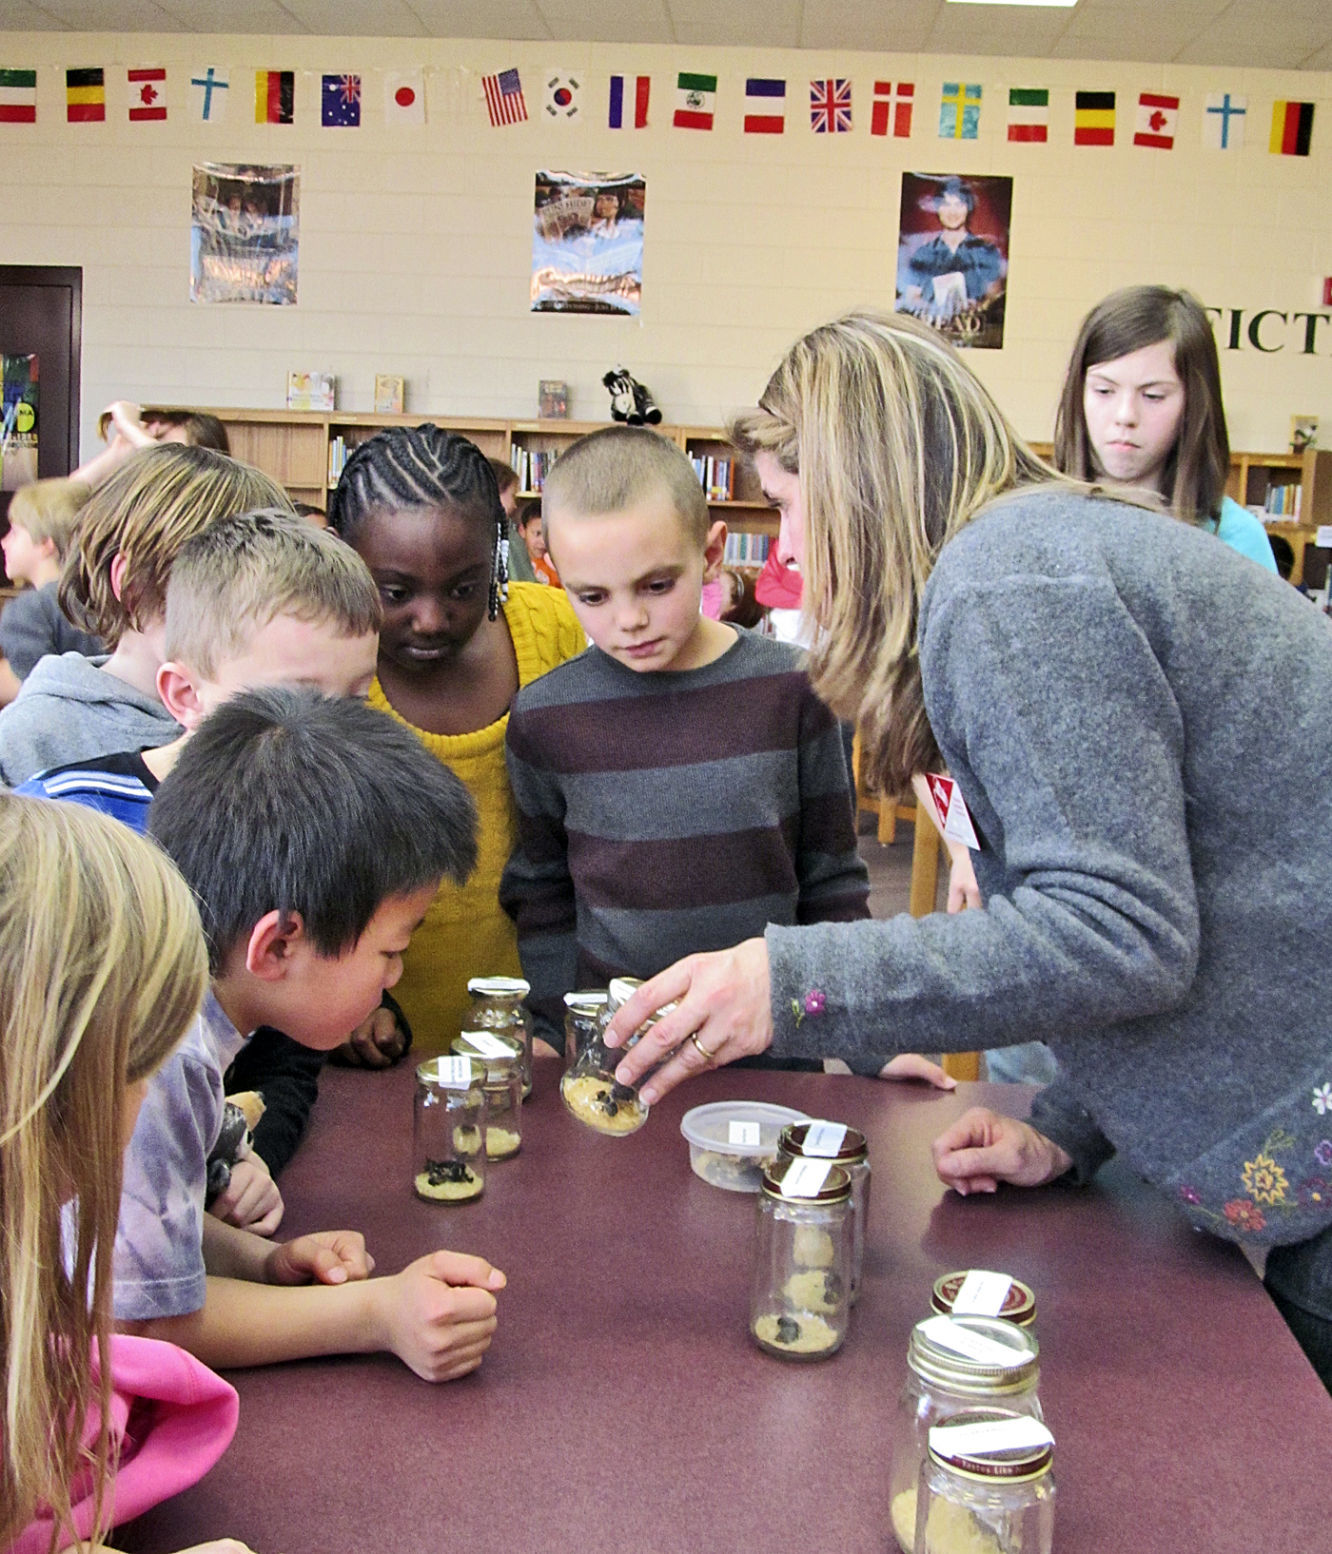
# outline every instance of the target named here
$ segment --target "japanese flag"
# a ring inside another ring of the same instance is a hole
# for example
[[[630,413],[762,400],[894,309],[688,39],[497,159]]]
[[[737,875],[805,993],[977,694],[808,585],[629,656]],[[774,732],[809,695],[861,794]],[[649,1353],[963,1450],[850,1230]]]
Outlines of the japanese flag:
[[[385,72],[385,121],[390,124],[423,124],[425,120],[425,97],[423,71]]]

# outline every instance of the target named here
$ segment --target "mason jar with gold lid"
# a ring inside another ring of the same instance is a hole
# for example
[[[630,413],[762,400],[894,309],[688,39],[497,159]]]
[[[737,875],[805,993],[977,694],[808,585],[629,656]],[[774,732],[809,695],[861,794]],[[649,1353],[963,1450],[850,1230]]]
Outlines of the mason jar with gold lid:
[[[871,1182],[871,1172],[866,1137],[860,1130],[844,1124],[820,1119],[788,1124],[778,1138],[779,1157],[830,1159],[847,1172],[851,1179],[853,1220],[850,1301],[855,1305],[860,1291]]]
[[[851,1181],[847,1172],[829,1160],[783,1158],[777,1160],[764,1171],[758,1199],[755,1256],[751,1293],[750,1332],[759,1347],[782,1358],[806,1361],[827,1358],[840,1348],[846,1336],[850,1306],[849,1292],[852,1245]]]
[[[431,1203],[461,1204],[480,1197],[485,1187],[485,1130],[486,1124],[485,1065],[462,1054],[432,1058],[417,1065],[414,1107],[413,1150],[413,1187],[417,1196]]]
[[[522,1048],[516,1037],[494,1031],[464,1031],[450,1045],[454,1053],[480,1060],[484,1066],[484,1086],[487,1104],[485,1143],[487,1160],[496,1162],[517,1156],[522,1144]]]
[[[935,1312],[946,1315],[975,1315],[996,1316],[1022,1327],[1034,1327],[1036,1316],[1036,1298],[1030,1286],[1012,1276],[988,1270],[973,1269],[952,1272],[935,1280],[930,1304]]]
[[[489,1030],[513,1037],[520,1042],[522,1050],[522,1088],[524,1099],[531,1094],[533,1023],[524,1001],[530,994],[530,984],[522,978],[502,976],[471,977],[467,985],[472,1001],[465,1028],[471,1030]]]
[[[605,989],[571,991],[563,996],[566,1012],[564,1024],[565,1043],[564,1056],[566,1070],[574,1065],[590,1041],[598,1034],[609,995]]]

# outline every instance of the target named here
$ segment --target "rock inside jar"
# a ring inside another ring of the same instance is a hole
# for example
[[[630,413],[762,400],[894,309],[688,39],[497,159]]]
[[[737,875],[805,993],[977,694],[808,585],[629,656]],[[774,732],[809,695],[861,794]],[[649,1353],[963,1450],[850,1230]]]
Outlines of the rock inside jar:
[[[633,1089],[616,1083],[610,1078],[593,1074],[579,1075],[570,1070],[561,1081],[561,1094],[567,1108],[578,1120],[596,1131],[610,1135],[622,1135],[635,1131],[646,1119],[648,1111]]]
[[[840,1344],[841,1336],[822,1315],[804,1309],[793,1313],[766,1312],[757,1317],[752,1326],[753,1336],[766,1348],[796,1356],[812,1356],[832,1352]]]
[[[414,1185],[418,1196],[429,1201],[462,1202],[479,1196],[485,1187],[482,1178],[473,1172],[465,1160],[464,1159],[427,1160],[423,1170],[416,1174]]]

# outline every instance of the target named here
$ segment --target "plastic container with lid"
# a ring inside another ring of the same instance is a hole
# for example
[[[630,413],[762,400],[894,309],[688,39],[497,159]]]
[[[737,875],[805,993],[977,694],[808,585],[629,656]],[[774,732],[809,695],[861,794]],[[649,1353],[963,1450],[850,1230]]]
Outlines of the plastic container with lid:
[[[530,1095],[532,1087],[532,1058],[533,1022],[524,1002],[530,993],[530,983],[520,978],[501,976],[484,976],[469,979],[467,986],[472,999],[465,1028],[471,1030],[489,1030],[514,1037],[522,1047],[522,1089],[524,1098]]]
[[[1046,1425],[1033,1418],[997,1408],[961,1412],[930,1429],[916,1497],[913,1554],[1051,1554],[1056,1494],[1052,1468],[1054,1440]]]
[[[574,1065],[590,1041],[598,1034],[608,997],[607,990],[576,990],[564,995],[566,1011],[564,1026],[565,1039],[564,1056],[566,1070]]]
[[[889,1485],[893,1526],[902,1550],[913,1553],[917,1484],[931,1429],[959,1412],[990,1406],[1043,1420],[1039,1396],[1039,1347],[1032,1332],[996,1317],[936,1315],[917,1323],[911,1334],[907,1358],[907,1376],[892,1427]]]
[[[1021,1327],[1034,1327],[1036,1316],[1036,1298],[1030,1286],[1012,1276],[987,1270],[971,1269],[945,1274],[935,1281],[931,1297],[931,1307],[937,1313],[948,1315],[983,1315],[1000,1317]]]
[[[496,1162],[515,1157],[522,1145],[522,1048],[516,1037],[508,1033],[464,1030],[451,1044],[451,1052],[480,1060],[484,1066],[484,1087],[487,1104],[485,1145],[487,1160]]]
[[[622,1137],[638,1130],[647,1120],[649,1108],[639,1097],[637,1088],[622,1085],[615,1079],[614,1072],[623,1055],[623,1049],[608,1050],[604,1043],[605,1027],[613,1013],[626,1002],[641,983],[640,979],[624,977],[612,979],[598,1028],[573,1066],[567,1070],[561,1081],[561,1096],[571,1115],[588,1127],[607,1136]],[[665,1011],[659,1011],[643,1028],[648,1026]],[[627,1045],[635,1045],[640,1032]]]
[[[848,1174],[830,1161],[779,1159],[763,1173],[757,1212],[758,1219],[750,1310],[750,1334],[766,1352],[788,1359],[809,1361],[827,1358],[840,1348],[846,1336],[850,1310],[849,1291],[851,1248],[851,1184]]]
[[[779,1152],[794,1158],[830,1159],[848,1172],[852,1183],[853,1239],[850,1298],[853,1305],[859,1297],[871,1183],[871,1171],[866,1138],[860,1130],[838,1122],[817,1119],[794,1123],[783,1131],[779,1140]]]
[[[805,1120],[807,1115],[790,1107],[759,1101],[735,1100],[703,1104],[690,1109],[681,1121],[681,1132],[690,1145],[690,1165],[695,1174],[711,1185],[732,1191],[759,1192],[764,1170],[779,1157],[778,1140],[786,1125]]]
[[[429,1059],[416,1067],[413,1140],[413,1187],[417,1196],[432,1203],[459,1204],[480,1198],[485,1186],[485,1131],[487,1119],[484,1064],[461,1054]]]

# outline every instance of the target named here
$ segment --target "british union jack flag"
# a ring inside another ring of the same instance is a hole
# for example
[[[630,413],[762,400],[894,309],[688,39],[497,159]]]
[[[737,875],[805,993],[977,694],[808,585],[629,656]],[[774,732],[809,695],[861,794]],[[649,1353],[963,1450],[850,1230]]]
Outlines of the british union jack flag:
[[[810,112],[812,129],[817,133],[848,133],[852,127],[852,90],[850,79],[836,78],[810,81]]]

